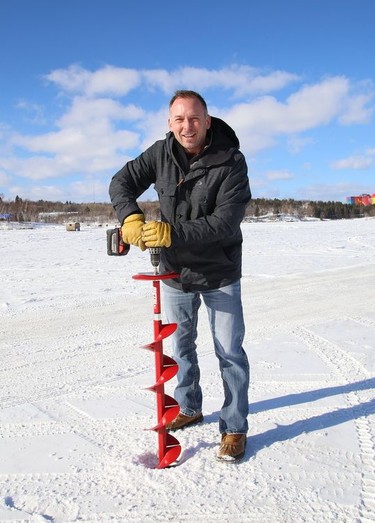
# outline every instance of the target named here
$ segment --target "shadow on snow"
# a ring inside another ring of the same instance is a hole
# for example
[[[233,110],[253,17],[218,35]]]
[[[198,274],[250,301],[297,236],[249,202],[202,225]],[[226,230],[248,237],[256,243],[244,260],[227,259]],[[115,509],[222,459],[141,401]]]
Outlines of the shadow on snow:
[[[296,421],[288,425],[278,425],[274,428],[262,433],[251,437],[249,446],[250,455],[247,457],[252,457],[259,451],[275,443],[292,439],[302,434],[324,429],[363,417],[367,417],[375,413],[375,399],[352,406],[339,409],[312,417],[307,419]],[[310,403],[317,400],[331,396],[367,390],[375,388],[375,378],[371,378],[366,380],[334,387],[329,387],[322,389],[309,391],[301,393],[288,395],[251,404],[249,408],[250,413],[255,413],[267,410],[281,408],[304,403]]]
[[[299,420],[287,425],[277,425],[276,427],[259,434],[254,435],[249,438],[245,460],[253,457],[262,449],[272,446],[274,443],[289,440],[303,434],[320,430],[365,417],[375,414],[375,399],[366,402],[317,415],[307,419]],[[361,391],[375,389],[375,378],[365,380],[343,385],[282,396],[250,404],[249,409],[250,414],[306,403],[310,403],[327,397]],[[219,412],[215,412],[205,417],[205,422],[208,423],[218,422]]]

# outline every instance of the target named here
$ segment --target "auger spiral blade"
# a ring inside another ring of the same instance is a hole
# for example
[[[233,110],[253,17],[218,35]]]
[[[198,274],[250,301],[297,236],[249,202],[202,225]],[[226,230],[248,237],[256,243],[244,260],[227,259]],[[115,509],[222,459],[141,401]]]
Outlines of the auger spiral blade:
[[[178,327],[176,323],[167,324],[163,324],[161,320],[160,289],[160,280],[177,277],[180,275],[174,273],[166,274],[157,274],[151,275],[148,273],[143,275],[139,274],[132,278],[139,280],[152,280],[154,289],[154,340],[143,347],[154,352],[155,364],[155,383],[147,389],[156,393],[157,413],[157,424],[150,429],[158,433],[158,464],[156,468],[160,469],[168,467],[175,463],[181,451],[181,445],[175,437],[166,432],[166,426],[175,419],[179,412],[180,408],[176,400],[164,393],[164,384],[173,378],[178,373],[178,365],[174,359],[168,356],[163,354],[163,340],[172,335]]]
[[[172,335],[176,330],[177,329],[177,325],[176,323],[172,323],[170,324],[163,324],[162,323],[160,332],[154,341],[149,344],[144,345],[143,348],[154,351],[158,346],[158,344],[168,337]]]
[[[175,419],[178,414],[180,410],[179,406],[174,406],[165,411],[165,412],[161,419],[160,419],[158,424],[150,429],[157,432],[161,429],[165,429],[166,425]]]
[[[169,437],[168,439],[167,437],[167,444],[166,451],[163,457],[159,462],[158,466],[155,468],[159,469],[166,468],[170,466],[174,463],[175,463],[179,456],[181,452],[181,446],[176,438],[175,438],[171,436],[175,442],[170,444],[168,442]]]
[[[177,363],[172,360],[173,364],[168,365],[164,365],[164,357],[163,359],[163,363],[161,375],[160,375],[158,381],[157,379],[156,385],[163,384],[171,379],[176,375],[178,371],[178,367]]]

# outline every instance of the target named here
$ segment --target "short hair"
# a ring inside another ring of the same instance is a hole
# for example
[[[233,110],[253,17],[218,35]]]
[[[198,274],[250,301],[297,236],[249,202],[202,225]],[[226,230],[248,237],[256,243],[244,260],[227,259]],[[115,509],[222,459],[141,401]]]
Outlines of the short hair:
[[[199,100],[199,101],[202,105],[207,115],[208,111],[207,104],[203,97],[198,93],[194,91],[190,90],[177,90],[171,99],[169,103],[169,108],[172,108],[171,107],[177,98],[195,98]]]

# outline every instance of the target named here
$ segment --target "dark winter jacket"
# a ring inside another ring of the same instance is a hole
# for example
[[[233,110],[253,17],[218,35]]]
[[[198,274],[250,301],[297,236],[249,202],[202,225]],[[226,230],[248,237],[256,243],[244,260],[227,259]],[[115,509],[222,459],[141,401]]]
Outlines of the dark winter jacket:
[[[171,132],[167,134],[166,139],[158,141],[134,160],[129,162],[112,178],[109,193],[120,223],[130,214],[142,212],[135,200],[154,183],[159,197],[162,221],[170,223],[172,227],[172,247],[162,249],[161,260],[161,270],[178,272],[181,277],[177,280],[167,280],[166,283],[186,291],[205,290],[219,288],[238,280],[241,276],[242,235],[240,225],[244,215],[246,206],[251,197],[245,158],[239,150],[239,142],[234,130],[221,120],[212,116],[210,129],[207,135],[207,144],[203,152],[189,162],[184,151]]]

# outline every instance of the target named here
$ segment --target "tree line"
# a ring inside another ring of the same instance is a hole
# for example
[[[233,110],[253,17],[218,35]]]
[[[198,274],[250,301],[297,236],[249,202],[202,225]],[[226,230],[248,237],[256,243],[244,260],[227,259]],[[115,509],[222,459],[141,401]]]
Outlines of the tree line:
[[[0,215],[9,215],[9,219],[13,221],[26,222],[63,223],[69,221],[75,221],[91,223],[112,223],[116,222],[116,215],[111,203],[77,203],[70,201],[63,202],[42,200],[34,201],[23,199],[17,195],[15,199],[11,201],[4,200],[0,194]],[[159,206],[158,202],[141,202],[140,206],[149,220],[156,220],[160,218]]]
[[[344,203],[337,201],[306,201],[290,199],[272,199],[256,198],[251,201],[247,207],[246,216],[255,218],[267,215],[279,216],[283,214],[293,216],[299,219],[309,218],[326,219],[348,219],[362,217],[375,216],[375,205],[370,205],[366,206],[359,204],[354,204]]]
[[[0,194],[0,215],[9,215],[9,219],[13,221],[26,222],[64,223],[68,221],[76,221],[90,223],[114,223],[117,219],[111,203],[81,203],[39,200],[34,202],[17,196],[13,201],[4,200]],[[368,205],[346,204],[335,201],[306,201],[290,199],[275,199],[255,198],[249,202],[246,211],[246,219],[256,220],[266,216],[270,216],[276,218],[282,215],[289,215],[298,219],[315,218],[323,220],[349,219],[367,216],[375,216],[375,205]],[[148,220],[156,220],[160,219],[159,201],[140,201],[139,205]]]

